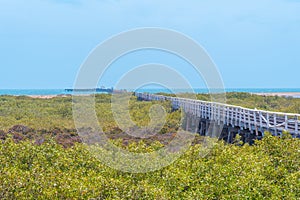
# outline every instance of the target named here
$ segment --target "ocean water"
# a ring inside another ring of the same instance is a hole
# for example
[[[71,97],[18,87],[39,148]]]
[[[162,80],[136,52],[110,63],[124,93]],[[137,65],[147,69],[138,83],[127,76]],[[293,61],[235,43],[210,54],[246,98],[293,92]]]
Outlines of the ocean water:
[[[68,94],[64,89],[3,89],[1,90],[0,88],[0,95],[11,95],[15,96],[30,95],[59,95]],[[70,94],[72,93],[68,93]]]
[[[29,95],[63,95],[72,94],[72,92],[67,92],[63,89],[0,89],[0,95],[12,95],[16,96]],[[258,93],[262,93],[291,92],[295,92],[300,93],[300,88],[228,88],[224,90],[227,92],[239,92]],[[141,88],[143,89],[138,89],[137,92],[157,93],[159,92],[170,93],[174,93],[191,92],[191,90],[189,89],[175,89],[171,91],[172,90],[164,89],[149,89]],[[207,93],[210,91],[207,89],[202,89],[197,88],[192,90],[197,93]],[[299,98],[300,98],[300,96],[294,96]]]

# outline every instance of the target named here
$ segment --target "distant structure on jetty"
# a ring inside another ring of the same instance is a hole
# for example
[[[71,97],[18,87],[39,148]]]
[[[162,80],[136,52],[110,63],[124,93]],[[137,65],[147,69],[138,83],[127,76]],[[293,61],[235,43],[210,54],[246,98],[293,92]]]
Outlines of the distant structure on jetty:
[[[143,93],[135,93],[135,96],[137,96],[138,100],[149,101],[170,101],[172,105],[173,110],[181,109],[185,116],[182,125],[182,129],[192,132],[198,133],[204,136],[216,136],[215,134],[222,132],[219,138],[231,143],[233,142],[236,135],[239,134],[242,138],[243,141],[252,144],[254,139],[259,139],[263,137],[265,131],[269,131],[275,136],[282,136],[283,132],[286,131],[296,138],[300,138],[300,115],[298,114],[285,113],[265,111],[261,110],[251,109],[225,104],[198,100],[167,96]]]
[[[124,90],[115,90],[113,87],[109,88],[101,87],[101,88],[85,89],[65,89],[66,92],[85,92],[90,93],[88,92],[93,93],[106,93],[110,94],[115,93],[123,93],[128,91]]]

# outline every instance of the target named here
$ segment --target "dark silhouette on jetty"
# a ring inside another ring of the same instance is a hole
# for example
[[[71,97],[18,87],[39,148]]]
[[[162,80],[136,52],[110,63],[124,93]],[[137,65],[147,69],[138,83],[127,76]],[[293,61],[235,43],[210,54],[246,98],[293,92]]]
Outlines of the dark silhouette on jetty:
[[[109,93],[113,93],[114,89],[113,91],[113,88],[95,88],[93,89],[65,89],[66,92],[102,92]]]
[[[102,87],[100,88],[84,89],[65,89],[66,92],[83,92],[98,93],[106,93],[110,94],[115,93],[119,93],[128,92],[125,90],[115,90],[113,87],[109,88]]]

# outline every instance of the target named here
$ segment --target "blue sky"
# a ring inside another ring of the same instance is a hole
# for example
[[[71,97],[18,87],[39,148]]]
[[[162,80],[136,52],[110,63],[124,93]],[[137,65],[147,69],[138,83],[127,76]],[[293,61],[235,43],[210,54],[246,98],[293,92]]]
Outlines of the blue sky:
[[[88,55],[98,44],[111,36],[130,29],[145,27],[157,27],[173,29],[187,35],[195,40],[204,47],[217,65],[227,88],[279,88],[300,88],[300,1],[294,0],[285,0],[219,1],[213,0],[209,1],[145,0],[29,0],[25,1],[13,0],[0,0],[0,89],[53,88],[64,88],[73,86],[79,67]],[[114,84],[115,78],[122,75],[120,65],[128,67],[123,69],[129,69],[143,63],[155,62],[166,63],[177,69],[183,68],[184,63],[173,57],[153,52],[139,52],[114,64],[101,83],[109,87]],[[192,71],[182,70],[184,74],[194,87],[204,87],[203,80],[193,76]]]

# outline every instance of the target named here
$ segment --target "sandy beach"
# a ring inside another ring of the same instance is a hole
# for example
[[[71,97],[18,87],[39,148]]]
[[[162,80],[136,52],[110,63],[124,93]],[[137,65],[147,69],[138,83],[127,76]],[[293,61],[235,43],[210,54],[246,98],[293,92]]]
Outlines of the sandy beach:
[[[288,97],[300,97],[300,92],[275,92],[271,93],[251,93],[253,94],[265,96],[273,96]]]
[[[57,97],[69,97],[72,95],[28,95],[28,97],[40,99],[51,99]]]
[[[272,96],[289,97],[295,97],[300,98],[300,92],[271,92],[269,93],[252,93],[252,94],[264,96]],[[49,99],[57,97],[69,97],[72,95],[27,95],[32,98],[45,99]]]

